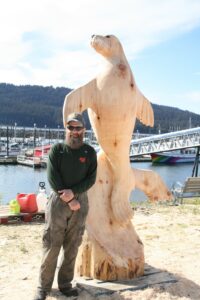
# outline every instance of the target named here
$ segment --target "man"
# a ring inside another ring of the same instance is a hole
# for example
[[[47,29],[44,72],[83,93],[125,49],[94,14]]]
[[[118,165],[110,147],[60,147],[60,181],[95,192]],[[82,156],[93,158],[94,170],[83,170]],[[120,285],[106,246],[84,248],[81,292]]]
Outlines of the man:
[[[50,195],[47,205],[45,227],[43,237],[43,247],[44,251],[39,278],[39,285],[34,300],[44,300],[50,291],[53,283],[58,257],[61,247],[63,247],[63,255],[58,274],[58,286],[60,291],[67,296],[78,296],[77,290],[73,288],[71,282],[74,275],[74,267],[79,245],[80,245],[85,226],[85,222],[88,210],[87,190],[94,184],[96,179],[97,161],[95,150],[90,146],[83,143],[83,139],[85,130],[85,126],[82,114],[74,113],[67,117],[66,135],[66,139],[65,143],[59,144],[55,144],[50,150],[47,168],[48,180],[53,191]]]

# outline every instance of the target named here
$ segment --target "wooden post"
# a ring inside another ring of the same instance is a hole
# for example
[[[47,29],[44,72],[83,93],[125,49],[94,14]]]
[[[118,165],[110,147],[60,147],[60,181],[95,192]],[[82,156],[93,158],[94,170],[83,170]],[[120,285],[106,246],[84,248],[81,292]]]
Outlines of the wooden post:
[[[126,58],[121,43],[114,35],[107,36],[92,36],[91,45],[95,50],[105,58],[105,64],[101,73],[87,84],[73,91],[66,96],[63,108],[63,121],[66,126],[66,116],[72,112],[81,112],[87,109],[94,132],[101,149],[98,155],[98,167],[96,184],[88,191],[89,201],[89,212],[86,225],[86,231],[77,260],[77,274],[104,280],[129,279],[143,274],[144,266],[144,255],[143,244],[136,232],[132,221],[133,213],[129,201],[129,197],[132,190],[137,187],[144,191],[151,200],[166,200],[171,198],[170,194],[162,180],[157,174],[151,171],[131,169],[129,157],[129,149],[136,118],[146,125],[153,126],[154,120],[151,104],[140,92],[136,84],[131,70]]]

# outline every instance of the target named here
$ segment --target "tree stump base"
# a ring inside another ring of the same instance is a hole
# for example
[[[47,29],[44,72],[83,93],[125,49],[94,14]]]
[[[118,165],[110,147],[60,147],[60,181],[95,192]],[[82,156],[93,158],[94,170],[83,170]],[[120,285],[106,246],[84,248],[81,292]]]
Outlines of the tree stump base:
[[[140,259],[124,258],[117,263],[118,258],[112,257],[94,240],[90,240],[86,232],[85,233],[82,244],[80,247],[79,252],[76,263],[76,276],[82,276],[92,278],[105,281],[112,281],[126,279],[131,279],[143,275],[144,271],[144,257],[142,252]]]

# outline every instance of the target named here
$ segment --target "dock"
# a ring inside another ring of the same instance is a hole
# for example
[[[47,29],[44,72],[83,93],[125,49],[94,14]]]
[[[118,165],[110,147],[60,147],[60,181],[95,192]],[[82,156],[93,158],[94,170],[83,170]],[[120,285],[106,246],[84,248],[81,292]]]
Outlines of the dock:
[[[152,160],[150,155],[144,155],[140,156],[130,156],[130,162],[151,162]]]
[[[3,156],[1,157],[0,155],[0,166],[1,164],[8,165],[16,165],[17,163],[17,156]]]
[[[18,160],[17,162],[17,156],[0,156],[0,165],[11,165],[22,164],[27,165],[33,167],[33,165],[22,163],[21,164]],[[130,156],[130,162],[151,162],[151,157],[149,156]],[[46,168],[46,162],[42,161],[40,165],[40,167]]]

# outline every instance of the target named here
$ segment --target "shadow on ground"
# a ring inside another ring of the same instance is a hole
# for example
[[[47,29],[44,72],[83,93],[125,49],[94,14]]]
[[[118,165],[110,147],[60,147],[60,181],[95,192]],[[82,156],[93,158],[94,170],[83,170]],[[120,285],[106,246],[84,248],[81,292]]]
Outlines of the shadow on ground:
[[[77,278],[76,279],[77,286],[80,292],[77,300],[95,300],[93,299],[102,300],[128,300],[135,299],[133,300],[146,299],[171,299],[172,295],[174,299],[180,299],[180,297],[183,297],[194,300],[200,300],[200,286],[188,279],[161,269],[155,268],[146,264],[144,276],[130,280],[122,281],[102,281],[89,279]],[[53,288],[51,295],[46,299],[49,300],[58,299],[62,300],[69,299],[76,299],[72,297],[68,299],[57,290]]]

